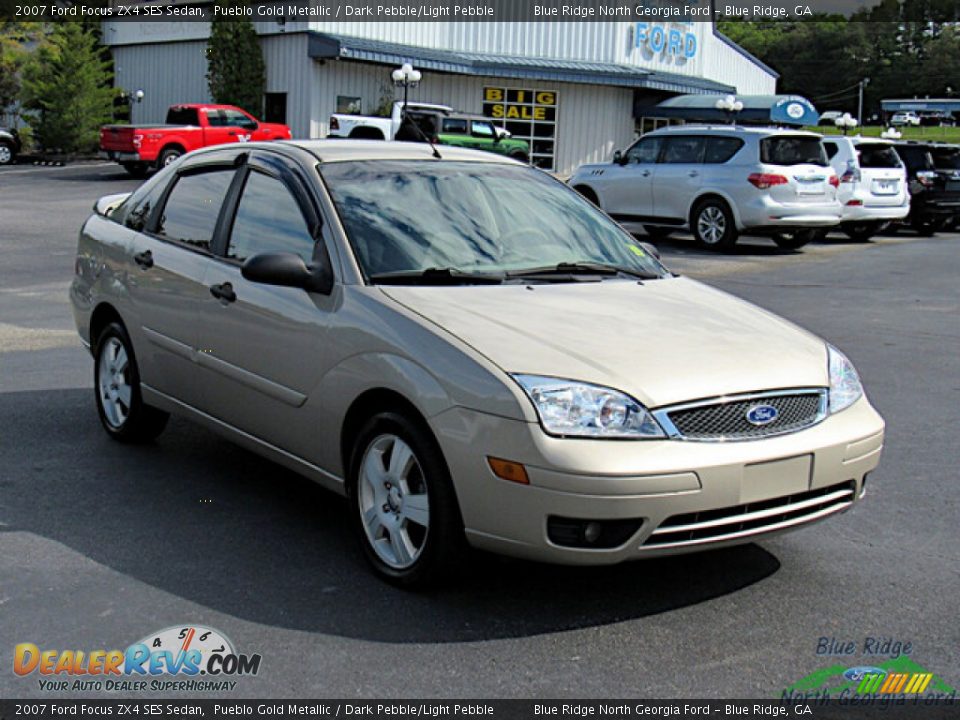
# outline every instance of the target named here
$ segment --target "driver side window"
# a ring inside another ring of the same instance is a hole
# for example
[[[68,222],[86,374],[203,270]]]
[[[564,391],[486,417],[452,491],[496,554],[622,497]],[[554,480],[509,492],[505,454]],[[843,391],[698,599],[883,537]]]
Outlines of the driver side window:
[[[253,170],[247,178],[237,209],[230,235],[226,257],[241,262],[258,253],[296,253],[308,264],[312,262],[315,243],[297,201],[284,183],[277,179]]]
[[[659,155],[662,141],[660,137],[641,139],[636,143],[627,151],[626,156],[627,163],[638,163],[651,164],[656,162]]]

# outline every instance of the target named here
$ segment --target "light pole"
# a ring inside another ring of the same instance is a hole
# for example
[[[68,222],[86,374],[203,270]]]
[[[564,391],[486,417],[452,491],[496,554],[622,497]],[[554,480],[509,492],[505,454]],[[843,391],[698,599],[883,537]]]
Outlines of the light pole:
[[[843,135],[847,135],[848,131],[858,125],[858,120],[854,118],[848,113],[843,113],[843,115],[835,119],[835,125],[842,130]]]
[[[862,123],[863,117],[863,102],[864,88],[870,81],[870,77],[865,77],[859,81],[858,86],[859,93],[858,96],[858,112],[857,119]]]
[[[715,106],[717,109],[726,113],[729,119],[731,124],[735,124],[736,114],[743,110],[743,102],[736,99],[734,95],[728,95],[723,98],[717,100]]]
[[[410,87],[416,87],[422,79],[422,75],[420,71],[414,69],[410,63],[404,63],[401,67],[394,70],[392,74],[392,78],[395,86],[402,86],[404,90],[404,97],[401,118],[401,123],[406,119],[408,98],[408,92]]]

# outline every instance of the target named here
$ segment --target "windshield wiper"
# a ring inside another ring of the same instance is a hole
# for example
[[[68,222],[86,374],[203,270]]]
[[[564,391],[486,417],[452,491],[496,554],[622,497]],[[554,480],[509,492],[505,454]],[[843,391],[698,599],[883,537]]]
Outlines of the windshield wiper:
[[[644,280],[660,279],[660,274],[610,264],[590,262],[562,262],[555,265],[527,268],[508,272],[507,276],[511,278],[517,278],[562,275],[592,275],[604,277],[612,277],[620,275],[625,275]]]
[[[456,268],[448,267],[440,268],[432,267],[422,270],[412,270],[397,271],[374,274],[369,276],[370,281],[376,284],[395,285],[450,285],[473,284],[499,284],[503,282],[505,276],[498,274],[489,274],[465,272]]]

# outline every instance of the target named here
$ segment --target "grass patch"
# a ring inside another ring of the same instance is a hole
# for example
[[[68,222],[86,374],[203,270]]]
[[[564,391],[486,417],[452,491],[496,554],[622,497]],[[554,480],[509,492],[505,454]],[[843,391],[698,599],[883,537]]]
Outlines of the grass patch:
[[[928,127],[903,127],[897,128],[902,134],[902,140],[915,140],[938,141],[952,143],[960,143],[960,127]],[[866,126],[856,128],[850,134],[851,136],[860,135],[867,137],[880,137],[882,132],[888,128],[881,126]],[[838,135],[842,134],[841,130],[834,126],[810,126],[805,129],[825,135]]]

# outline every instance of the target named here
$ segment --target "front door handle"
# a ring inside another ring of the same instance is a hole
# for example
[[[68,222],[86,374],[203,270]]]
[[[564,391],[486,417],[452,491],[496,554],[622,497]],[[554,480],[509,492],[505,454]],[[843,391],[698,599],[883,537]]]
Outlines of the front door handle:
[[[688,174],[689,177],[697,177],[699,174],[699,172],[695,170],[691,170]]]
[[[134,255],[134,260],[138,266],[145,270],[153,267],[154,263],[151,250],[147,250]]]
[[[220,284],[214,285],[209,288],[211,295],[216,298],[226,303],[233,303],[237,298],[235,291],[233,289],[232,284],[228,282],[225,282]]]
[[[643,170],[640,174],[644,177],[649,177],[651,174],[650,170]]]

